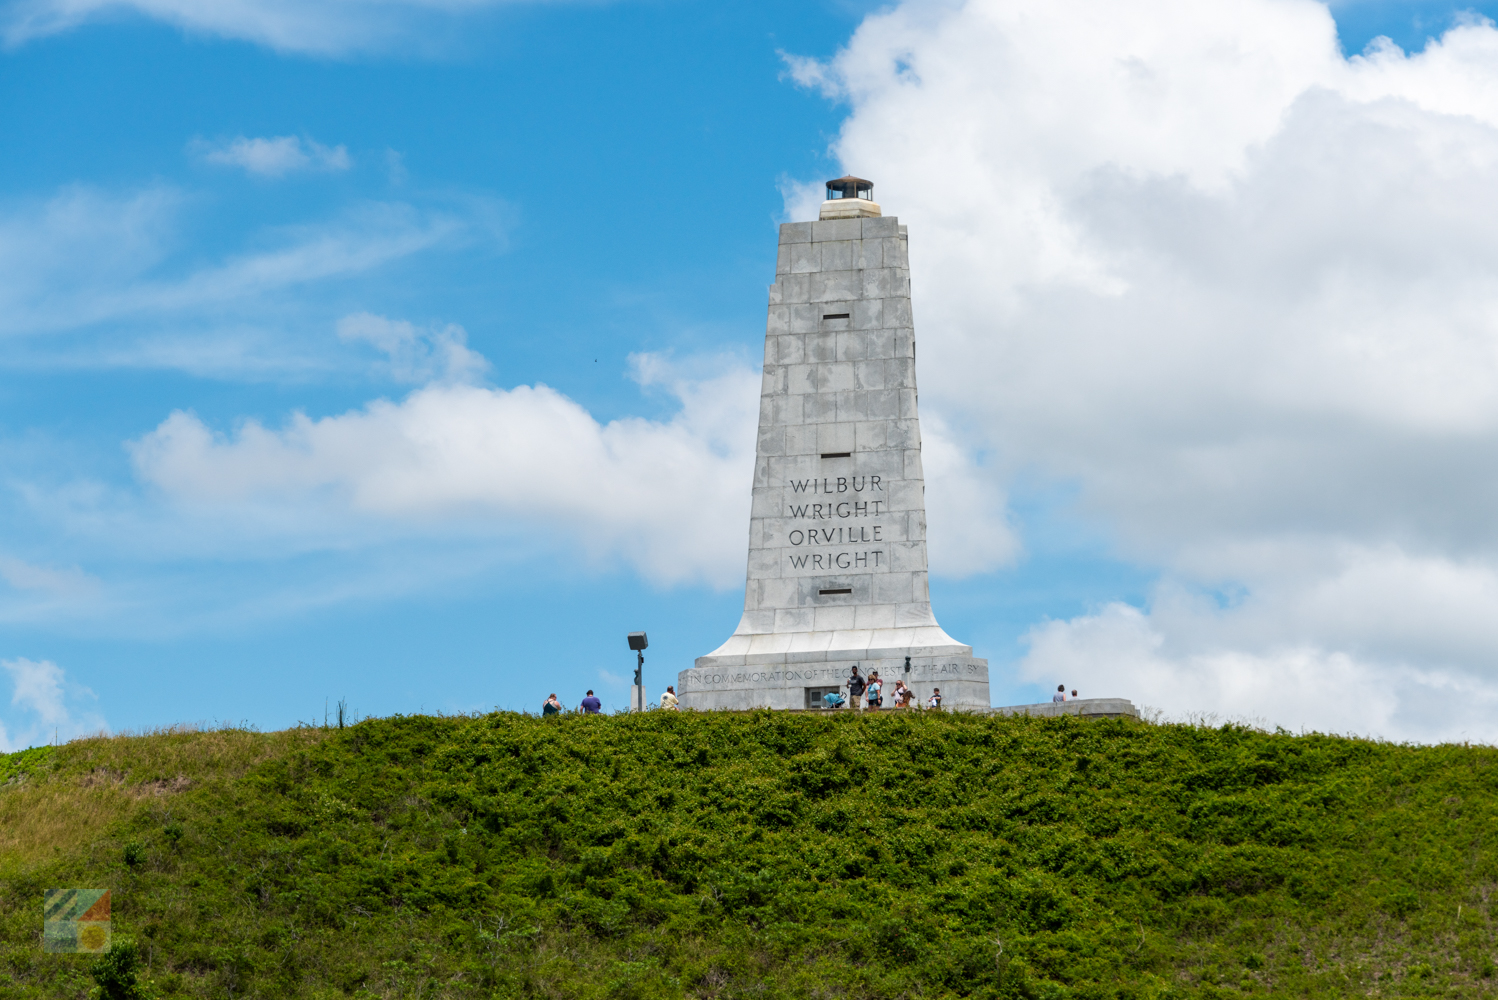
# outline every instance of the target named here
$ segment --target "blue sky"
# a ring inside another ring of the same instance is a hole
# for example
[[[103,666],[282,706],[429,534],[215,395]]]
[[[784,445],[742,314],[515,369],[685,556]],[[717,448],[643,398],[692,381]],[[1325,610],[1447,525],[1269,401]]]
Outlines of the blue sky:
[[[676,382],[700,387],[758,365],[777,223],[795,213],[796,186],[856,169],[880,181],[879,165],[844,164],[836,144],[858,97],[792,78],[782,53],[828,61],[877,8],[850,2],[500,4],[376,23],[392,9],[354,6],[325,23],[267,31],[195,21],[191,4],[108,7],[80,25],[49,22],[46,3],[0,4],[11,30],[0,70],[0,312],[0,534],[0,652],[18,689],[0,717],[14,746],[100,725],[119,730],[198,720],[245,720],[269,729],[317,718],[342,697],[360,714],[536,707],[554,689],[570,704],[594,687],[611,708],[627,703],[627,630],[648,629],[647,673],[653,691],[732,632],[743,600],[741,583],[695,564],[686,538],[675,571],[630,555],[629,529],[439,504],[412,515],[348,513],[317,484],[268,506],[151,464],[141,445],[178,410],[229,442],[248,424],[283,430],[298,411],[314,421],[401,399],[425,385],[549,386],[603,423],[636,418],[668,426],[684,405]],[[933,607],[946,630],[990,658],[996,704],[1036,701],[1051,680],[1018,669],[1031,629],[1119,604],[1144,609],[1157,599],[1165,559],[1096,512],[1077,483],[993,456],[1003,448],[963,429],[975,415],[935,402],[971,468],[1002,492],[1017,554],[953,574],[933,565]],[[1380,33],[1413,50],[1454,22],[1451,4],[1366,2],[1333,7],[1344,49],[1355,53]],[[1237,599],[1231,573],[1192,584],[1219,603]],[[444,352],[456,342],[478,374],[459,378]],[[607,497],[621,483],[604,477],[585,487]],[[731,505],[722,510],[732,539],[744,532]]]

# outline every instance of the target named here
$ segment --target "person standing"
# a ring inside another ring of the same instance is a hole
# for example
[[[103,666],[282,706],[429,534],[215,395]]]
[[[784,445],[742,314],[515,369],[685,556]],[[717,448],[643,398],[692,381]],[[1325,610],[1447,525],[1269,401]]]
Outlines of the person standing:
[[[556,693],[552,693],[544,703],[542,713],[544,717],[558,715],[562,710],[562,706],[557,697]]]
[[[599,714],[601,711],[601,701],[595,696],[594,691],[590,689],[580,704],[580,708],[587,714]]]
[[[908,707],[909,691],[902,680],[897,680],[893,695],[893,707],[897,709]]]
[[[872,671],[869,676],[866,688],[866,698],[869,711],[878,711],[882,703],[882,681],[877,671]]]
[[[848,679],[847,686],[849,697],[849,707],[854,710],[862,710],[861,700],[866,688],[865,681],[859,672],[859,668],[856,664],[851,667],[851,674]]]
[[[933,710],[941,710],[942,697],[938,686],[933,692],[927,703],[927,708]]]
[[[661,696],[660,703],[661,709],[676,711],[679,710],[679,701],[674,691],[674,686],[667,686],[665,693]]]
[[[1066,702],[1065,687],[1063,683],[1062,685],[1058,685],[1057,692],[1053,697],[1053,703],[1062,703]]]

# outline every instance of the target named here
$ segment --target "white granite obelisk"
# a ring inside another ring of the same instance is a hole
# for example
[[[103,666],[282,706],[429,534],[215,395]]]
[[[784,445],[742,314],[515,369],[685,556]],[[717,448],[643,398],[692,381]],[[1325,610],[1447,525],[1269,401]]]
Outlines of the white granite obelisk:
[[[678,675],[678,692],[684,709],[816,708],[830,689],[844,693],[851,666],[882,675],[887,708],[897,679],[911,687],[922,705],[938,686],[946,709],[989,709],[988,663],[945,633],[932,614],[928,591],[925,511],[906,230],[894,217],[882,217],[868,181],[847,177],[830,182],[819,222],[781,225],[776,280],[770,293],[744,614],[729,641]]]

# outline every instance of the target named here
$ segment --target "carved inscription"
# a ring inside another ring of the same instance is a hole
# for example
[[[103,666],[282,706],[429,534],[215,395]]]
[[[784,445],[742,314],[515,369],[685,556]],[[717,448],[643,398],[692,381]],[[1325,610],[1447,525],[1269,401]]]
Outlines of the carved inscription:
[[[813,495],[864,494],[866,498],[823,502],[787,503],[788,514],[794,519],[819,520],[877,517],[887,513],[888,500],[868,498],[867,493],[884,493],[883,477],[871,475],[786,481],[793,494]],[[867,572],[887,569],[886,553],[881,548],[830,552],[787,553],[791,570],[806,571],[861,570]],[[883,524],[801,529],[790,530],[786,538],[792,547],[860,545],[883,542]]]
[[[695,689],[705,687],[737,687],[757,685],[784,686],[800,680],[809,687],[819,683],[845,683],[849,673],[848,664],[836,664],[825,666],[803,666],[770,670],[738,669],[697,670],[693,668],[683,672],[685,686]],[[944,663],[914,663],[911,680],[944,679],[985,675],[986,669],[973,662],[952,661]],[[877,660],[870,662],[877,668]]]

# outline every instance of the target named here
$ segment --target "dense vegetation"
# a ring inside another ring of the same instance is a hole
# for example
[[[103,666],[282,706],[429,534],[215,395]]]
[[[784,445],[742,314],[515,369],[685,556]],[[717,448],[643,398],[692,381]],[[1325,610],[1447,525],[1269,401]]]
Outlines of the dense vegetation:
[[[578,997],[606,999],[766,997],[1327,995],[1490,995],[1495,985],[1492,897],[1498,868],[1498,750],[1488,747],[1417,747],[1322,736],[1119,721],[1003,719],[921,713],[822,716],[763,712],[540,718],[508,714],[367,720],[347,729],[184,733],[87,740],[0,761],[0,997],[85,997],[94,983],[88,957],[42,955],[40,897],[53,884],[112,888],[116,933],[139,949],[143,993],[206,997]]]

